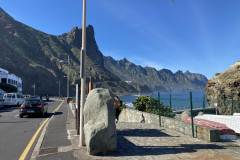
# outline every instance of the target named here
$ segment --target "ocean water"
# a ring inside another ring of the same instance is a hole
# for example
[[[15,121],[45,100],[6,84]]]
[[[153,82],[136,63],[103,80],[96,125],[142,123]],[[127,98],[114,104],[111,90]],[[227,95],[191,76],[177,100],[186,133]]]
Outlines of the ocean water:
[[[190,93],[171,93],[171,106],[173,110],[183,110],[190,109]],[[192,100],[193,108],[203,108],[203,100],[205,103],[205,107],[207,104],[205,97],[205,93],[192,93]],[[119,98],[125,103],[128,108],[133,108],[132,102],[136,101],[137,96],[140,96],[138,95],[134,95],[132,96],[120,96]],[[160,102],[161,102],[166,106],[170,106],[170,93],[161,93],[160,96]],[[158,98],[158,93],[153,93],[148,95],[149,96],[153,97]]]

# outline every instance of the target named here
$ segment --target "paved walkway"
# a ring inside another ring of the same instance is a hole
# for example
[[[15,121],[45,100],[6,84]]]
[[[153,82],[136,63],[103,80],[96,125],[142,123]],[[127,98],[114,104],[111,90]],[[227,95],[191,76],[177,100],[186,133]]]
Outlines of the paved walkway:
[[[86,148],[78,148],[78,137],[75,136],[75,139],[72,140],[74,151],[75,156],[82,160],[98,160],[102,159],[111,160],[115,159],[126,160],[161,160],[172,160],[185,159],[215,160],[240,160],[240,146],[236,145],[232,143],[209,143],[205,141],[182,134],[169,129],[161,128],[155,125],[146,124],[142,123],[128,123],[118,122],[117,125],[117,131],[118,141],[117,152],[113,153],[101,154],[95,156],[91,156],[86,154]],[[74,134],[75,130],[69,130],[69,134],[70,133]]]
[[[76,135],[75,124],[75,120],[73,114],[69,108],[65,106],[59,110],[59,114],[52,119],[49,124],[38,154],[36,159],[57,160],[61,159],[66,160],[70,159],[89,160],[112,160],[116,159],[123,160],[150,160],[154,159],[159,160],[172,160],[179,159],[190,160],[194,159],[207,160],[240,160],[240,146],[230,142],[222,143],[211,143],[179,133],[169,129],[161,128],[159,126],[142,123],[126,123],[120,122],[116,124],[117,128],[118,144],[116,152],[112,153],[101,154],[93,156],[88,155],[85,147],[80,148],[78,145],[79,136]]]

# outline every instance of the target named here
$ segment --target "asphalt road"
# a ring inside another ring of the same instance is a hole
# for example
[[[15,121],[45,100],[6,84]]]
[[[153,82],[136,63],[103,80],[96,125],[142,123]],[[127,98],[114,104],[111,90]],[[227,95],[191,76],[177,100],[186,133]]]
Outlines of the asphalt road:
[[[62,101],[52,101],[48,102],[48,113],[46,116],[42,117],[32,116],[28,116],[23,118],[19,118],[19,107],[9,107],[1,109],[0,110],[0,160],[15,160],[19,159],[24,150],[35,133],[40,126],[44,121],[44,120],[52,115],[51,113],[54,111],[61,102]],[[26,159],[30,159],[33,150],[36,144],[37,138],[34,143],[29,152],[26,158]]]

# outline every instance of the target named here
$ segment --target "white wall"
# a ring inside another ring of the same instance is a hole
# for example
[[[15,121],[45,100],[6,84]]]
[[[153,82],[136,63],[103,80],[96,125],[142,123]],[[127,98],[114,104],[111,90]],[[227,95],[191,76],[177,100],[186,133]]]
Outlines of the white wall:
[[[14,86],[17,87],[19,92],[22,92],[22,79],[13,74],[9,74],[9,72],[7,70],[0,68],[0,83],[2,82],[2,78],[6,78],[7,80],[7,84],[10,84]],[[8,79],[9,79],[12,81],[9,83]],[[16,81],[15,82],[15,83],[12,82]],[[19,83],[20,85],[20,86],[18,85]]]

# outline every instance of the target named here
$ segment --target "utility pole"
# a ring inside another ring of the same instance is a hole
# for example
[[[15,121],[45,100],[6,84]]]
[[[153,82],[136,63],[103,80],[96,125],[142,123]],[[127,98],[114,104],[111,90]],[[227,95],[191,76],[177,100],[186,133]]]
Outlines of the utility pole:
[[[86,56],[86,0],[83,0],[83,9],[82,26],[82,43],[81,56],[80,54],[81,60],[80,69],[81,87],[81,100],[80,117],[80,144],[78,145],[82,146],[80,147],[85,146],[84,133],[83,128],[84,124],[83,119],[83,109],[85,102],[85,98],[86,78],[85,66]]]
[[[68,68],[67,81],[67,97],[69,97],[69,55],[68,57]]]
[[[59,84],[59,98],[60,96],[60,79],[59,82],[55,82]]]
[[[33,86],[34,90],[34,96],[35,94],[35,89],[36,87],[35,82]]]
[[[70,77],[69,72],[69,66],[70,62],[69,57],[68,55],[67,66],[68,64],[68,69],[67,76],[63,76],[66,77],[67,77],[67,97],[69,97],[69,79],[70,79],[69,75]],[[62,63],[66,62],[66,60],[60,60],[60,63]]]

